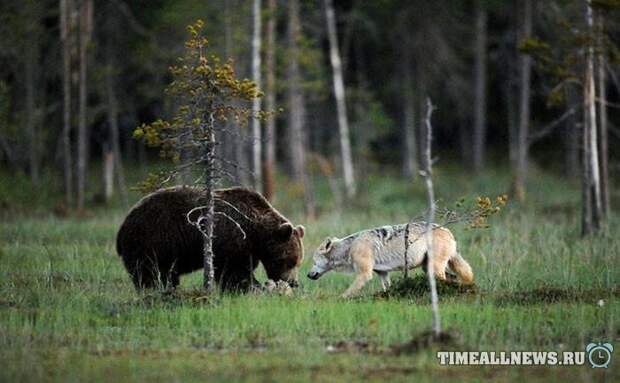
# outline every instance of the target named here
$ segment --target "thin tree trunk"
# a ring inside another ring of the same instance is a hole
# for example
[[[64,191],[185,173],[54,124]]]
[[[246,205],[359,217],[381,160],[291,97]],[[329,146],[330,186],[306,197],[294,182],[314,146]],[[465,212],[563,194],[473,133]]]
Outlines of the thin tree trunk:
[[[257,85],[260,90],[261,86],[261,33],[262,29],[261,14],[261,0],[253,0],[253,27],[252,50],[252,76],[253,80]],[[261,122],[258,118],[252,118],[252,148],[253,162],[254,184],[255,189],[259,190],[263,182],[262,175],[262,145]],[[257,97],[253,99],[252,108],[253,115],[256,116],[260,110],[261,104],[261,99]]]
[[[116,85],[114,79],[114,74],[115,62],[112,42],[109,40],[106,53],[107,57],[106,80],[107,106],[107,114],[112,157],[113,161],[112,167],[115,171],[119,191],[124,205],[127,207],[129,203],[121,151],[120,146],[120,139],[118,119],[118,101],[116,95]]]
[[[427,245],[427,273],[431,294],[431,302],[433,321],[432,326],[434,335],[438,337],[441,332],[441,327],[438,303],[438,297],[434,272],[433,254],[433,225],[435,213],[435,200],[432,179],[432,158],[431,154],[432,140],[432,131],[431,118],[434,107],[428,98],[426,109],[425,125],[426,135],[424,157],[424,168],[423,175],[427,191],[427,202],[429,207],[426,219],[426,224],[425,237]]]
[[[266,40],[266,90],[265,99],[267,111],[274,111],[276,107],[275,70],[275,65],[276,21],[277,20],[276,9],[277,5],[276,0],[268,0],[268,4],[269,18],[267,23]],[[276,120],[275,116],[266,120],[266,144],[265,153],[263,194],[269,201],[273,200],[275,189],[276,136]]]
[[[72,161],[70,136],[71,126],[71,45],[69,21],[70,17],[69,13],[73,9],[73,4],[72,0],[60,0],[60,27],[62,46],[63,72],[62,70],[63,93],[63,126],[62,133],[63,155],[64,188],[65,196],[65,204],[69,207],[73,205],[73,198]]]
[[[251,181],[249,178],[249,171],[250,167],[248,166],[249,160],[247,150],[247,140],[248,134],[245,129],[241,129],[237,132],[233,133],[233,124],[227,122],[226,130],[229,132],[226,142],[229,146],[230,152],[234,165],[233,173],[235,183],[245,186],[249,185]],[[233,14],[231,7],[231,0],[224,0],[224,24],[225,46],[226,56],[230,59],[235,59],[234,45]]]
[[[415,97],[413,87],[411,55],[409,45],[403,54],[402,67],[403,80],[402,82],[403,118],[403,157],[402,174],[407,178],[413,178],[417,173],[417,155],[415,133]]]
[[[486,75],[487,71],[487,14],[484,8],[481,0],[478,0],[476,4],[476,17],[475,64],[475,83],[474,108],[475,112],[474,117],[473,158],[473,168],[475,172],[480,172],[484,166],[486,147],[486,85],[487,79]]]
[[[37,129],[36,106],[36,76],[38,72],[38,40],[36,35],[31,30],[30,32],[32,35],[27,45],[25,69],[26,107],[26,132],[28,133],[29,149],[29,169],[32,186],[36,188],[39,184],[39,159],[38,161],[39,146]]]
[[[511,17],[510,23],[508,48],[506,49],[504,66],[506,69],[506,77],[503,88],[504,92],[504,97],[506,105],[506,110],[508,131],[509,165],[511,169],[516,169],[518,154],[518,130],[517,109],[516,105],[517,100],[516,93],[516,69],[515,62],[517,58],[516,52],[512,48],[512,44],[518,45],[518,17],[515,18]],[[511,1],[511,7],[512,13],[517,14],[518,8],[518,1]]]
[[[526,54],[520,54],[520,72],[519,119],[517,159],[514,189],[515,196],[520,201],[525,201],[525,186],[528,162],[528,141],[530,117],[530,85],[532,60],[530,56]],[[532,33],[532,0],[523,0],[524,7],[523,12],[523,23],[522,40],[530,38]]]
[[[610,209],[608,151],[608,122],[606,88],[606,60],[603,52],[603,48],[604,16],[603,11],[598,11],[598,52],[597,56],[598,74],[598,89],[599,135],[600,178],[601,199],[603,219],[608,216]]]
[[[203,286],[205,290],[211,293],[215,291],[215,280],[213,260],[214,259],[213,246],[213,235],[215,211],[214,206],[214,192],[216,185],[215,170],[215,150],[216,146],[215,137],[215,126],[213,113],[209,117],[206,131],[208,139],[206,146],[205,189],[204,196],[206,200],[204,212],[205,224],[201,229],[203,236],[203,254],[204,258],[203,267]],[[213,110],[212,105],[206,110]]]
[[[516,99],[512,79],[512,71],[509,78],[506,82],[504,89],[506,104],[506,109],[508,130],[509,146],[509,162],[511,167],[515,170],[518,157],[518,124],[516,116]]]
[[[564,136],[565,144],[565,174],[571,178],[577,178],[580,174],[579,168],[580,168],[579,160],[580,148],[580,127],[578,123],[578,118],[573,114],[567,118],[565,125],[566,133]],[[573,89],[569,88],[566,91],[566,98],[569,105],[575,105],[578,103],[578,99]]]
[[[584,133],[583,137],[584,151],[584,156],[583,161],[584,165],[583,184],[583,205],[582,234],[586,235],[596,231],[600,228],[600,222],[602,214],[602,209],[600,183],[597,128],[595,80],[594,75],[594,48],[591,43],[587,48],[586,53],[586,58],[583,90],[584,114]],[[590,0],[586,0],[586,20],[589,31],[593,31],[593,13]]]
[[[78,126],[78,145],[77,180],[77,206],[78,210],[83,210],[85,203],[86,174],[88,159],[88,150],[89,138],[87,122],[87,88],[87,51],[91,33],[92,11],[92,0],[84,0],[80,7],[80,18],[79,47],[80,64],[79,69],[79,103]]]
[[[232,134],[234,127],[229,117],[225,123],[225,134],[222,135],[222,143],[223,151],[222,155],[231,163],[227,162],[223,163],[224,169],[234,182],[239,183],[241,176],[241,170],[238,165],[240,164],[238,155],[237,154],[237,147],[240,145],[237,139],[239,137]],[[227,60],[233,59],[233,42],[230,7],[230,0],[223,0],[224,24],[224,37],[225,41],[224,50],[224,54]],[[230,164],[232,163],[236,164],[237,166]]]
[[[105,202],[109,203],[114,193],[114,161],[115,163],[114,155],[110,141],[102,145],[103,151],[102,149],[103,177],[104,190],[103,193]]]
[[[299,48],[298,43],[301,33],[301,27],[299,17],[299,4],[298,0],[290,0],[288,3],[289,24],[288,37],[288,101],[289,106],[288,121],[290,132],[289,139],[290,169],[292,178],[298,182],[302,183],[305,163],[305,154],[303,140],[303,133],[305,116],[303,95],[300,82],[301,78],[299,63]]]
[[[343,174],[345,185],[346,194],[348,198],[354,197],[356,190],[351,152],[351,147],[349,133],[344,84],[341,59],[338,46],[336,23],[334,9],[332,0],[324,0],[326,14],[328,37],[330,48],[330,59],[333,72],[334,93],[336,98],[339,130],[339,137]]]

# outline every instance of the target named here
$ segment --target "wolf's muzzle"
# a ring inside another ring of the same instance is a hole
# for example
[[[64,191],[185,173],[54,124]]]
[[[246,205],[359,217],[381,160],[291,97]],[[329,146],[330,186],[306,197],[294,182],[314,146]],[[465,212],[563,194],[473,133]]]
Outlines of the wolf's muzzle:
[[[320,279],[319,278],[321,274],[317,272],[313,271],[310,271],[307,275],[308,278],[314,280]]]

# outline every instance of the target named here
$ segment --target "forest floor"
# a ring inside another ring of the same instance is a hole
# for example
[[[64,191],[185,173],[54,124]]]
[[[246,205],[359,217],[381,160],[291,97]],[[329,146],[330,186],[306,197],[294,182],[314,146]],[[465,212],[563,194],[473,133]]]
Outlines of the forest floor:
[[[484,230],[467,230],[459,225],[452,226],[462,254],[471,264],[477,279],[475,291],[462,294],[439,295],[442,325],[457,338],[451,345],[420,347],[412,352],[394,353],[394,346],[404,344],[431,328],[431,314],[427,295],[402,298],[381,296],[379,282],[374,278],[357,299],[343,300],[339,296],[352,281],[352,275],[328,274],[316,282],[305,278],[314,250],[326,236],[342,236],[361,229],[404,221],[424,211],[424,191],[419,182],[411,185],[385,177],[368,177],[357,202],[339,212],[325,185],[317,184],[318,219],[309,222],[303,218],[294,186],[279,194],[274,204],[296,224],[306,225],[306,256],[301,272],[300,285],[292,297],[257,294],[202,299],[200,272],[184,277],[178,294],[136,293],[114,249],[115,233],[127,210],[117,202],[111,207],[94,207],[80,216],[61,217],[63,210],[52,203],[57,197],[48,192],[25,193],[25,180],[18,177],[0,185],[0,381],[162,381],[354,381],[431,381],[453,379],[476,381],[484,379],[530,381],[619,380],[619,362],[613,359],[609,369],[592,369],[587,362],[582,366],[439,366],[437,350],[498,351],[583,351],[589,342],[608,342],[620,347],[620,287],[620,218],[614,214],[604,234],[582,240],[579,235],[579,186],[547,174],[533,174],[527,204],[511,202]],[[500,169],[474,179],[458,169],[438,167],[434,175],[440,204],[481,195],[493,196],[507,192],[510,180]]]

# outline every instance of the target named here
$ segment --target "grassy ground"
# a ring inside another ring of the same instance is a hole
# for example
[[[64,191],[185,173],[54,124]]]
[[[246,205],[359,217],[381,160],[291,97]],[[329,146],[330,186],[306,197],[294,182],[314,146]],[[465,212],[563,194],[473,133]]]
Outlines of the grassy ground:
[[[262,295],[224,296],[208,301],[199,298],[200,274],[184,277],[178,296],[137,295],[114,249],[114,237],[126,210],[117,204],[110,208],[93,207],[85,217],[59,217],[51,213],[57,197],[44,192],[33,196],[13,191],[25,181],[17,176],[0,188],[0,381],[228,381],[389,380],[400,381],[442,379],[478,380],[490,378],[501,380],[581,380],[618,379],[617,360],[605,371],[582,367],[441,367],[430,348],[413,354],[391,355],[390,345],[406,342],[430,327],[430,310],[426,297],[378,298],[379,283],[374,279],[359,299],[343,300],[339,297],[353,277],[331,273],[316,282],[305,279],[292,297]],[[548,175],[536,174],[526,207],[510,203],[486,231],[452,227],[464,256],[473,266],[477,284],[475,293],[439,297],[443,325],[457,335],[458,343],[449,347],[465,350],[583,350],[590,341],[608,341],[620,345],[619,306],[620,219],[614,216],[605,234],[585,240],[579,238],[578,187]],[[307,226],[306,256],[301,275],[310,267],[312,252],[327,235],[338,236],[372,226],[402,222],[424,210],[424,192],[420,185],[408,185],[383,177],[369,177],[360,197],[350,209],[339,212],[324,185],[316,185],[320,216],[312,222],[303,219],[294,186],[279,194],[275,205],[297,223]],[[499,171],[472,180],[458,169],[436,169],[437,195],[445,201],[482,194],[496,195],[506,191],[509,180]],[[340,353],[328,352],[328,348],[341,342],[368,345],[361,349],[351,347]]]

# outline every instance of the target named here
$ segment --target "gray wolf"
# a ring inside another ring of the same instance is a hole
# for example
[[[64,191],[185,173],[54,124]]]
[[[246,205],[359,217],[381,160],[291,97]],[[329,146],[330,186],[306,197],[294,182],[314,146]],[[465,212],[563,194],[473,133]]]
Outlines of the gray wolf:
[[[307,276],[311,279],[316,280],[326,273],[332,270],[343,272],[353,272],[357,274],[352,284],[342,296],[349,297],[360,291],[366,283],[372,279],[374,271],[379,276],[384,291],[390,286],[389,272],[405,269],[405,236],[408,242],[407,257],[408,269],[426,265],[427,258],[426,223],[422,222],[413,223],[379,227],[358,232],[341,239],[333,237],[325,239],[316,251],[313,258],[313,266]],[[473,284],[473,273],[471,267],[461,256],[457,250],[457,243],[452,233],[446,228],[434,224],[432,233],[433,237],[433,262],[432,266],[436,277],[441,280],[448,280],[448,276],[452,277],[450,271],[457,274],[463,284]]]

